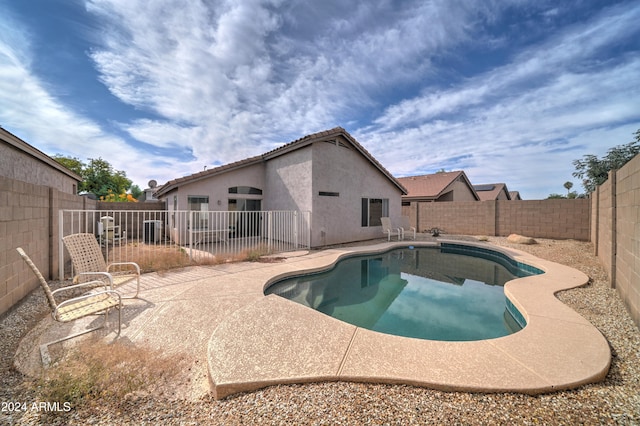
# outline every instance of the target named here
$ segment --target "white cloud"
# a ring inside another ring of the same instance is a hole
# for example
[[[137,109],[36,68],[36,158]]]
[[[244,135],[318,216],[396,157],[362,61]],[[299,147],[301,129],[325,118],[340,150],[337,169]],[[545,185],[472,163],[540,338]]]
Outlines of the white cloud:
[[[640,56],[621,57],[601,65],[597,60],[600,50],[607,49],[628,38],[628,30],[640,13],[638,8],[629,13],[620,9],[615,13],[605,14],[591,22],[573,28],[542,44],[523,51],[511,63],[473,78],[451,89],[437,89],[390,107],[374,122],[378,125],[361,130],[360,139],[374,141],[372,151],[394,174],[403,175],[431,172],[444,167],[448,169],[454,157],[456,169],[464,168],[474,183],[506,182],[512,190],[527,190],[529,197],[541,198],[551,193],[547,188],[560,187],[565,180],[572,180],[573,160],[585,154],[601,155],[611,146],[627,142],[639,120],[637,104],[640,88],[637,77],[640,73]],[[610,134],[601,140],[582,139],[591,133]],[[615,137],[623,138],[613,143],[609,141]]]
[[[375,106],[375,90],[388,90],[393,84],[419,80],[428,69],[432,54],[469,37],[468,33],[478,15],[490,15],[489,8],[469,6],[465,3],[414,3],[397,12],[387,2],[361,3],[356,5],[289,3],[256,0],[249,3],[231,1],[178,3],[169,1],[157,2],[110,0],[93,0],[88,2],[88,10],[106,20],[103,46],[93,51],[92,56],[104,82],[112,93],[124,102],[160,115],[164,120],[180,123],[176,130],[185,132],[181,140],[206,161],[231,161],[268,148],[283,135],[301,136],[308,133],[343,124],[344,118],[363,106]],[[141,135],[148,131],[148,122],[131,122],[126,129],[133,135]],[[201,129],[202,138],[194,141],[189,135],[193,128]]]
[[[314,2],[267,0],[190,2],[127,0],[86,0],[87,11],[103,26],[86,36],[98,44],[89,52],[101,81],[121,102],[143,113],[129,119],[111,117],[108,111],[94,121],[66,106],[54,94],[65,88],[50,88],[30,70],[29,34],[19,31],[19,25],[4,16],[0,47],[0,118],[15,128],[27,129],[29,141],[48,144],[41,149],[84,153],[91,145],[91,156],[103,156],[138,181],[164,180],[261,153],[309,133],[340,125],[347,127],[396,176],[441,169],[464,168],[470,176],[485,181],[506,181],[512,189],[554,184],[551,179],[571,180],[571,161],[585,153],[602,154],[610,145],[627,142],[638,119],[637,106],[639,61],[637,57],[601,55],[622,43],[632,43],[640,9],[628,3],[608,9],[586,23],[543,35],[514,55],[507,33],[492,32],[508,11],[522,12],[522,2],[406,1],[401,9],[387,0],[348,3],[337,1]],[[441,64],[449,60],[464,62],[457,49],[480,45],[513,55],[496,68],[466,78]],[[560,6],[553,9],[535,4],[526,7],[544,18],[543,27],[549,29],[568,12]],[[116,135],[105,130],[115,124],[123,132]],[[535,174],[548,169],[548,182]]]

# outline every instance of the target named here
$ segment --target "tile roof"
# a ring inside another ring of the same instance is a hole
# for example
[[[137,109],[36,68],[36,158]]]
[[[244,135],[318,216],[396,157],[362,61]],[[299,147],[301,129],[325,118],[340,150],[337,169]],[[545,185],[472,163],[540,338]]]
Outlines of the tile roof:
[[[211,177],[223,173],[266,161],[307,146],[315,142],[325,140],[330,140],[338,136],[342,136],[347,140],[381,172],[399,188],[403,194],[408,193],[401,183],[394,177],[354,138],[342,127],[335,127],[335,128],[308,135],[283,145],[266,153],[252,157],[186,176],[169,181],[160,187],[156,193],[156,196],[161,196],[167,193],[183,184],[193,182]]]
[[[507,199],[511,199],[509,191],[508,191],[505,183],[495,183],[491,184],[474,185],[474,188],[479,196],[481,201],[493,200],[497,200],[500,193],[503,192],[507,195]]]
[[[400,183],[405,186],[408,192],[405,198],[417,198],[436,199],[443,195],[454,182],[461,177],[466,180],[470,188],[472,187],[463,171],[453,171],[451,172],[440,172],[432,174],[399,178]]]

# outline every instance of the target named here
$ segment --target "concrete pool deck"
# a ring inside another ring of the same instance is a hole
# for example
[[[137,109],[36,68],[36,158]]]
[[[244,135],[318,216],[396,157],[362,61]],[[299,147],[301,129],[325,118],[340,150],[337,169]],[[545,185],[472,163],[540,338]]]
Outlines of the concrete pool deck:
[[[276,384],[342,380],[381,383],[403,383],[450,391],[542,393],[571,388],[605,379],[612,356],[608,343],[599,331],[581,316],[554,297],[555,292],[587,284],[589,277],[575,269],[543,260],[523,252],[483,243],[473,243],[506,254],[518,261],[544,270],[545,274],[515,280],[505,284],[505,293],[526,319],[528,325],[517,333],[496,339],[468,342],[442,342],[392,336],[356,327],[275,295],[264,296],[264,289],[276,280],[292,275],[326,269],[343,257],[359,253],[382,252],[395,247],[428,245],[433,243],[403,241],[355,247],[337,248],[290,256],[278,263],[236,263],[188,268],[182,271],[143,275],[141,299],[124,301],[122,333],[119,340],[158,349],[169,354],[184,354],[207,371],[202,374],[208,378],[210,392],[219,399],[238,392],[249,391]],[[33,359],[38,344],[87,325],[80,322],[73,327],[52,324],[49,316],[32,339],[35,343],[25,344],[21,350]],[[113,314],[103,339],[112,339],[115,334]]]

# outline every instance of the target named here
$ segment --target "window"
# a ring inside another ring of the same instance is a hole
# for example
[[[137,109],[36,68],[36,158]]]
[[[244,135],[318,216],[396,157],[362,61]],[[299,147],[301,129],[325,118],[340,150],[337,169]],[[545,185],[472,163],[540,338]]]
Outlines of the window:
[[[387,217],[389,214],[389,199],[362,198],[362,227],[381,226],[381,217]]]
[[[202,213],[195,214],[193,228],[198,229],[206,228],[208,226],[207,213],[209,209],[209,196],[188,196],[188,207],[190,211],[197,211]]]
[[[209,196],[188,196],[188,209],[191,211],[208,211]]]
[[[238,186],[236,187],[232,187],[228,188],[228,193],[231,194],[245,194],[258,195],[262,195],[262,190],[257,188],[245,186]]]
[[[228,211],[261,211],[261,200],[245,199],[228,199]]]
[[[339,192],[320,191],[319,191],[319,196],[340,197],[339,196]]]

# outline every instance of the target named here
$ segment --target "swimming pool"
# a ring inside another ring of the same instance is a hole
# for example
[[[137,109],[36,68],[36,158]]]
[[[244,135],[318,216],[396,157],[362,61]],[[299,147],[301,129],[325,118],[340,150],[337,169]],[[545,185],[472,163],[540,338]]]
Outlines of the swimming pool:
[[[486,249],[453,244],[444,244],[439,247],[404,247],[373,255],[349,257],[340,261],[329,271],[284,279],[268,287],[264,294],[276,294],[358,327],[393,335],[440,341],[467,341],[489,339],[505,336],[521,330],[526,324],[523,317],[504,295],[503,285],[512,279],[542,273],[541,270],[517,262],[501,253]]]

